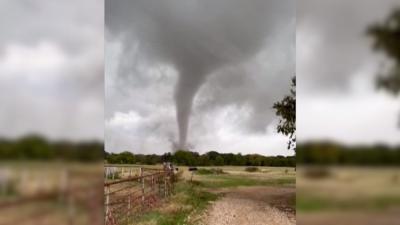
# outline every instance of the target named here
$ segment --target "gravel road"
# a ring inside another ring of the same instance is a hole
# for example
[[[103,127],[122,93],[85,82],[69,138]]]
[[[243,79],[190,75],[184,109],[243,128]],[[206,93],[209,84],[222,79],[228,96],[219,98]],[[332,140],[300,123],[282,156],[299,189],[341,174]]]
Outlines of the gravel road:
[[[223,190],[224,197],[221,198],[212,204],[206,211],[203,217],[201,224],[208,225],[296,225],[294,207],[289,205],[289,199],[294,197],[295,192],[295,188],[283,188],[261,187],[249,187],[247,188],[240,188]]]

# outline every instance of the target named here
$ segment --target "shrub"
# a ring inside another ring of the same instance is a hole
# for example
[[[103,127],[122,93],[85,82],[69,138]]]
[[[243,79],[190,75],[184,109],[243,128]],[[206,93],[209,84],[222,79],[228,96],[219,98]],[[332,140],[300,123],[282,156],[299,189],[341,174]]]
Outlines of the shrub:
[[[257,167],[246,167],[245,170],[247,172],[255,172],[259,171],[259,168]]]
[[[308,168],[305,172],[305,177],[307,177],[311,179],[320,179],[330,177],[332,175],[330,170],[326,167],[311,167],[313,168]]]
[[[13,180],[9,180],[9,181],[1,183],[0,184],[0,197],[3,196],[12,196],[17,195],[17,191],[16,182]]]
[[[198,169],[197,172],[197,174],[202,175],[209,175],[213,174],[217,175],[219,174],[223,174],[225,173],[222,169],[218,168],[213,168],[209,169],[201,168],[203,169]]]
[[[121,177],[121,172],[117,171],[113,172],[108,173],[106,178],[109,179],[120,179]]]
[[[177,171],[179,172],[174,173],[173,180],[173,182],[177,182],[182,180],[183,176],[183,171],[181,170]]]

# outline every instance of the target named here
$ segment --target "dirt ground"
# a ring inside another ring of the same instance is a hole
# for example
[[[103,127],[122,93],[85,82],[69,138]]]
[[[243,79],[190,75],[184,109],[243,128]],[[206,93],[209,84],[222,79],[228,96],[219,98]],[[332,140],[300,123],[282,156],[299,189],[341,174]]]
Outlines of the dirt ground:
[[[205,212],[201,224],[208,225],[291,225],[296,224],[295,209],[295,205],[294,201],[295,197],[295,188],[263,187],[241,187],[239,188],[220,189],[217,193],[221,193],[225,196],[214,202]]]
[[[372,225],[394,225],[400,224],[400,205],[398,200],[400,195],[400,170],[396,167],[383,167],[379,168],[375,167],[327,167],[328,175],[318,179],[307,176],[307,171],[316,168],[308,167],[298,167],[296,180],[298,201],[297,222],[298,225],[351,225],[355,224]],[[315,209],[308,211],[307,207],[303,208],[301,202],[307,202],[311,205],[315,203],[317,198]],[[318,199],[323,199],[324,204],[318,203]],[[364,205],[357,203],[361,201]]]
[[[380,212],[329,212],[307,213],[299,213],[297,216],[297,224],[300,225],[350,225],[354,224],[373,225],[398,225],[400,220],[400,209],[395,210],[388,210]]]

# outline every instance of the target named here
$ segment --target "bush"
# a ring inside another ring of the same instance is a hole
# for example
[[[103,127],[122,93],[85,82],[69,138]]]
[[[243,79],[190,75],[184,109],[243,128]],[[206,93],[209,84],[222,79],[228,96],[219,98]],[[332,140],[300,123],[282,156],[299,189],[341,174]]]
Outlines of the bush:
[[[112,179],[120,179],[121,177],[121,172],[117,171],[113,172],[108,173],[106,178],[111,180]]]
[[[259,171],[259,168],[257,167],[246,167],[245,170],[247,172],[255,172]]]
[[[332,175],[330,171],[327,167],[311,167],[313,168],[308,168],[305,172],[305,177],[312,179],[321,179],[329,177]]]
[[[0,183],[0,197],[3,196],[13,196],[17,195],[17,189],[16,182],[13,180],[9,180],[9,181],[2,183]]]
[[[204,169],[203,167],[202,169],[198,169],[197,172],[200,175],[209,175],[216,174],[214,175],[223,174],[225,173],[222,169],[218,168]]]
[[[177,182],[182,180],[183,178],[183,171],[181,170],[175,173],[174,174],[173,178],[173,182]]]

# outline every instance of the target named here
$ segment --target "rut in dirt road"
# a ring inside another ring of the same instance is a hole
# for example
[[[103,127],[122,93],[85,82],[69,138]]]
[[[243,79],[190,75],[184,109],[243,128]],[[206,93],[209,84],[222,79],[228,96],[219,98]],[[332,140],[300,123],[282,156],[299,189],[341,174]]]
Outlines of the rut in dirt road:
[[[231,190],[222,198],[218,200],[207,210],[205,218],[203,220],[203,225],[292,225],[296,224],[294,210],[285,210],[291,207],[284,204],[287,204],[287,200],[293,194],[295,190],[263,187],[257,188],[243,188]]]

